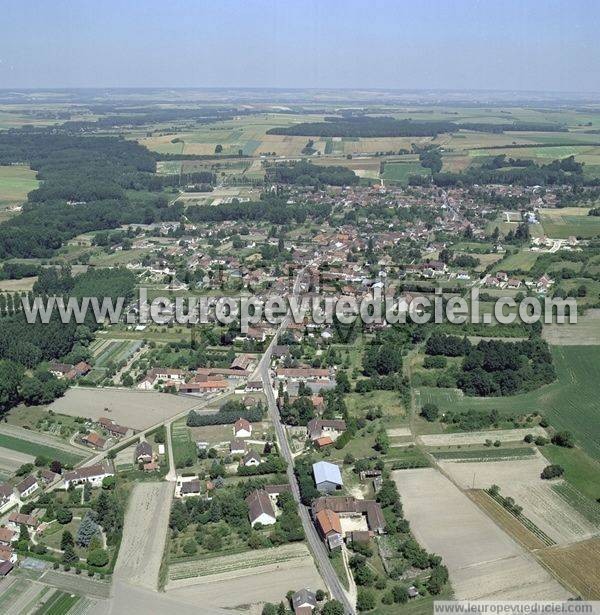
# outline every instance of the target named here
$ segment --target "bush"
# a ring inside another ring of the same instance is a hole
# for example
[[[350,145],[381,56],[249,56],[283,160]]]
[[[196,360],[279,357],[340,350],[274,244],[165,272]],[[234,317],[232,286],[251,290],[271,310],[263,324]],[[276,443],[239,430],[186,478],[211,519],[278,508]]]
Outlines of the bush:
[[[99,548],[90,551],[87,558],[87,563],[92,566],[100,568],[106,566],[109,560],[108,554],[106,550]]]
[[[438,406],[432,403],[424,404],[421,410],[420,415],[430,422],[434,421],[438,418],[439,414],[439,410]]]

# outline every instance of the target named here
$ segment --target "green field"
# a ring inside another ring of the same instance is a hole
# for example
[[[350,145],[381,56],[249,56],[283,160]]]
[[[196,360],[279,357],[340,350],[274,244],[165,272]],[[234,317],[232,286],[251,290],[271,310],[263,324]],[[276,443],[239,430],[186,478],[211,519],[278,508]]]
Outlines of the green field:
[[[520,270],[529,271],[535,263],[540,253],[522,250],[521,250],[516,253],[508,256],[494,266],[494,271],[505,271],[509,272],[513,270]]]
[[[600,235],[600,217],[588,216],[584,210],[573,214],[572,207],[561,212],[561,210],[541,214],[541,222],[545,233],[548,237],[562,239],[572,236],[586,238],[590,238]]]
[[[50,446],[27,441],[5,434],[0,434],[0,446],[9,449],[34,456],[42,456],[52,460],[58,460],[65,464],[75,464],[80,461],[85,455],[72,453]]]
[[[26,195],[37,187],[39,182],[35,179],[36,173],[27,166],[20,165],[16,166],[0,166],[0,208],[23,203],[26,199]]]
[[[386,163],[382,178],[388,181],[397,182],[403,184],[408,184],[409,175],[430,175],[430,170],[425,168],[418,162],[395,162],[393,163]]]
[[[568,449],[559,447],[554,445],[546,445],[540,449],[543,454],[551,463],[561,465],[565,471],[564,478],[577,490],[592,500],[595,500],[600,497],[600,463],[590,458],[579,448]]]
[[[420,389],[420,403],[436,403],[442,412],[450,410],[458,411],[471,409],[482,410],[496,409],[503,414],[523,414],[538,412],[546,416],[553,427],[559,430],[568,430],[573,433],[579,445],[594,459],[600,460],[600,397],[598,393],[598,382],[600,382],[600,346],[556,346],[551,348],[558,377],[556,381],[537,390],[516,396],[489,398],[465,397],[459,390],[424,387]]]

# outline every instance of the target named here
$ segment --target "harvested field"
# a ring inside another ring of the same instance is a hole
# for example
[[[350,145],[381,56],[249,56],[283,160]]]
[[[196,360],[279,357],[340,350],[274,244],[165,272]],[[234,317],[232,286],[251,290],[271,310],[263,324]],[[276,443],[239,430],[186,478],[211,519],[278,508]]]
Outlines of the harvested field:
[[[0,474],[7,476],[12,474],[22,465],[28,463],[33,463],[35,456],[17,451],[8,448],[0,447]]]
[[[491,518],[507,533],[514,539],[526,548],[530,550],[543,548],[547,546],[541,539],[528,529],[513,515],[484,491],[477,489],[467,491],[467,495]]]
[[[545,325],[543,329],[543,337],[549,344],[563,346],[577,346],[600,345],[600,309],[591,309],[586,311],[584,315],[578,315],[577,324],[553,324]]]
[[[38,280],[37,276],[18,279],[9,279],[0,281],[0,291],[11,292],[11,293],[25,291],[31,291],[35,282]]]
[[[484,444],[486,440],[505,442],[521,442],[527,434],[539,435],[548,438],[548,435],[545,429],[539,426],[534,426],[530,428],[518,429],[496,430],[477,431],[442,434],[420,436],[421,443],[426,446],[449,446],[479,444]]]
[[[174,487],[174,483],[162,482],[136,483],[126,513],[122,540],[114,573],[114,578],[132,585],[137,585],[155,590],[158,584],[158,578],[163,554]]]
[[[65,591],[90,596],[97,598],[107,598],[110,594],[110,583],[90,579],[81,575],[76,575],[72,572],[66,573],[48,569],[44,572],[39,581]]]
[[[308,587],[314,590],[324,587],[306,545],[297,543],[274,548],[177,564],[170,567],[170,580],[167,587],[167,596],[172,596],[182,601],[199,604],[207,603],[215,606],[232,607],[268,601],[276,603],[285,598],[286,593],[290,587]],[[179,579],[175,581],[173,575]]]
[[[471,500],[437,470],[429,468],[397,471],[392,473],[403,502],[405,514],[419,543],[429,551],[441,555],[449,571],[456,599],[490,599],[494,600],[543,599],[568,599],[569,593],[561,586],[520,546],[483,513]]]
[[[543,563],[577,593],[583,598],[589,600],[600,600],[600,576],[598,572],[600,568],[600,537],[565,546],[558,546],[545,549],[536,554]]]
[[[523,507],[523,515],[529,519],[541,530],[558,544],[576,541],[588,538],[598,532],[598,528],[576,510],[552,488],[561,482],[542,480],[539,475],[547,464],[546,459],[539,455],[525,459],[462,463],[451,461],[439,461],[440,467],[452,477],[462,488],[488,488],[493,484],[499,485],[502,496],[514,498],[516,504]]]
[[[84,416],[95,420],[102,416],[108,416],[117,423],[136,429],[144,429],[182,412],[198,404],[198,400],[150,391],[119,389],[92,389],[75,387],[68,390],[64,396],[54,401],[49,407],[52,411],[72,416]]]

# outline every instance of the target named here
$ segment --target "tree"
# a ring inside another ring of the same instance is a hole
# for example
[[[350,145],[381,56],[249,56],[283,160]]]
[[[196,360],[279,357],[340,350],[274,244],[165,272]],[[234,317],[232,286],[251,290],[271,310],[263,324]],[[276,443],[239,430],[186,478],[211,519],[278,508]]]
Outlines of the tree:
[[[102,489],[106,490],[110,490],[114,488],[116,484],[116,477],[114,476],[106,476],[102,481]]]
[[[376,599],[375,594],[372,590],[363,588],[359,588],[357,594],[357,601],[356,605],[358,610],[362,612],[369,611],[374,609],[376,605]]]
[[[104,549],[98,548],[91,550],[88,554],[87,559],[87,563],[92,566],[98,567],[102,567],[107,565],[109,560],[108,552]]]
[[[84,516],[78,529],[76,539],[77,544],[83,547],[88,547],[94,536],[98,535],[100,529],[95,520],[96,518],[96,514],[90,510]]]
[[[64,550],[68,545],[72,546],[74,545],[74,541],[72,533],[68,530],[64,530],[62,534],[61,541],[61,550]]]
[[[215,153],[218,154],[222,153],[223,149],[223,146],[221,144],[217,144],[215,148]]]
[[[62,472],[62,465],[60,461],[58,460],[53,460],[50,464],[50,470],[55,473],[57,474],[61,474]]]
[[[75,552],[72,544],[67,544],[63,551],[62,559],[63,563],[68,564],[76,562],[79,559]]]
[[[321,611],[322,615],[344,615],[344,609],[343,605],[339,601],[334,599],[335,600],[331,600],[324,604]]]
[[[559,477],[564,474],[564,468],[560,465],[556,464],[552,464],[545,467],[541,473],[541,478],[547,480]]]
[[[574,448],[574,442],[573,435],[568,431],[562,431],[556,433],[551,440],[552,443],[558,446],[570,448]]]
[[[83,498],[85,502],[89,502],[91,498],[91,492],[92,488],[90,482],[86,481],[83,486]]]
[[[266,603],[263,607],[262,611],[262,615],[277,615],[277,606],[271,603]]]

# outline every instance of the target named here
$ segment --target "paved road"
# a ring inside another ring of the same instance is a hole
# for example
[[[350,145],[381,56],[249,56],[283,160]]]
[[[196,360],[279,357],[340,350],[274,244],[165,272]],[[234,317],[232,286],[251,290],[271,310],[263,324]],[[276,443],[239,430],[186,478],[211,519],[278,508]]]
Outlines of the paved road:
[[[281,324],[277,332],[256,368],[253,378],[262,380],[270,417],[275,427],[281,453],[287,464],[287,474],[294,498],[298,504],[300,516],[307,539],[308,544],[314,556],[317,566],[331,596],[341,602],[344,607],[346,613],[354,615],[356,611],[353,602],[342,585],[331,563],[326,547],[320,538],[312,521],[308,509],[300,501],[300,493],[296,477],[294,473],[294,460],[279,413],[270,376],[270,368],[272,351],[277,342],[277,337],[287,326],[289,320],[287,317]],[[293,291],[294,295],[298,294],[303,270],[298,274]]]

